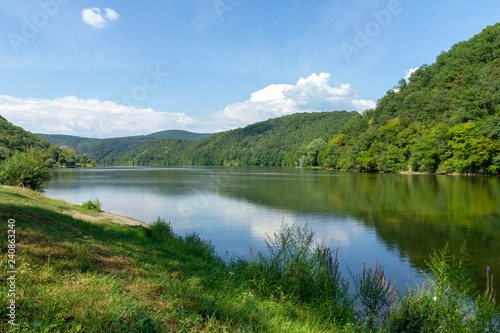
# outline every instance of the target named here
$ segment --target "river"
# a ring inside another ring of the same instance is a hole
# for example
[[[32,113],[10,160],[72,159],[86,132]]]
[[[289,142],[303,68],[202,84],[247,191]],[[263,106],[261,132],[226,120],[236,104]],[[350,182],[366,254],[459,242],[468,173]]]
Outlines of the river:
[[[265,251],[265,235],[272,235],[282,223],[308,224],[316,234],[316,239],[335,249],[339,246],[339,259],[344,270],[344,276],[348,277],[347,266],[354,273],[361,272],[363,262],[373,266],[377,260],[385,267],[386,276],[391,277],[397,274],[398,283],[421,283],[420,269],[424,269],[429,254],[443,248],[448,241],[452,250],[457,250],[465,240],[473,263],[471,271],[481,288],[485,284],[485,267],[490,266],[493,273],[500,274],[500,177],[347,173],[319,170],[271,167],[177,167],[165,168],[143,167],[111,167],[88,169],[54,169],[54,178],[44,187],[46,196],[80,204],[90,199],[99,198],[105,211],[127,216],[150,223],[160,217],[171,222],[176,233],[197,232],[202,238],[212,240],[221,255],[249,256],[249,245],[255,251]],[[500,284],[496,278],[496,290],[500,290]]]

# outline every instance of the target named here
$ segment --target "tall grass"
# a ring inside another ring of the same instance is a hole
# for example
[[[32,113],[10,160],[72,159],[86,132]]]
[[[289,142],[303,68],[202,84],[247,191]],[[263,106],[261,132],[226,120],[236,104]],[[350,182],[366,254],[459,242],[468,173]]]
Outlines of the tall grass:
[[[170,223],[159,218],[148,228],[131,228],[104,221],[92,223],[73,218],[61,212],[75,209],[84,213],[82,208],[45,198],[37,192],[0,188],[0,220],[16,219],[16,289],[17,332],[499,332],[500,328],[491,271],[486,269],[486,291],[473,295],[474,282],[468,274],[468,258],[465,246],[456,254],[451,254],[448,247],[430,256],[428,264],[433,274],[426,277],[424,285],[399,291],[386,277],[381,264],[364,268],[363,273],[343,277],[337,251],[313,242],[314,234],[307,226],[282,224],[278,230],[267,238],[267,254],[251,252],[250,258],[236,257],[225,260],[215,252],[213,244],[200,238],[196,233],[179,235],[174,232]],[[6,282],[7,252],[3,240],[0,255],[1,272],[0,277],[0,331],[9,331],[13,328],[6,323]]]
[[[488,267],[486,289],[484,293],[474,295],[475,283],[470,275],[469,257],[464,243],[457,254],[451,254],[447,244],[440,252],[431,255],[427,264],[433,274],[424,273],[425,281],[422,287],[409,287],[405,290],[397,290],[391,280],[386,278],[382,265],[377,262],[375,267],[367,267],[363,263],[363,272],[357,275],[350,274],[350,279],[341,276],[337,254],[338,250],[333,251],[323,244],[313,245],[314,233],[306,226],[281,224],[281,228],[266,240],[268,254],[258,253],[258,261],[250,260],[247,265],[237,264],[238,275],[244,279],[252,275],[255,289],[263,295],[279,300],[287,300],[297,304],[305,304],[312,309],[319,320],[333,321],[347,331],[378,332],[500,332],[500,318],[496,308],[496,303],[491,274]],[[348,294],[348,285],[353,282],[355,293]]]

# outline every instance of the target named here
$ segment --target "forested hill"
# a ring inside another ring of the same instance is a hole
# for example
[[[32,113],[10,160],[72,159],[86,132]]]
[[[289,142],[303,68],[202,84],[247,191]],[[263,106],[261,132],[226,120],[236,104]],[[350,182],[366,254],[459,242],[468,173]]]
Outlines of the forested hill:
[[[170,139],[165,139],[147,143],[136,149],[118,154],[113,154],[101,161],[102,164],[115,165],[269,165],[294,165],[301,156],[310,157],[316,155],[319,147],[325,144],[327,139],[338,132],[357,112],[338,111],[338,112],[304,113],[294,114],[253,124],[246,127],[219,133],[200,141],[190,141]]]
[[[26,152],[30,148],[34,148],[42,150],[48,150],[52,145],[48,141],[21,128],[10,123],[0,115],[0,161],[4,160],[8,156],[13,152],[18,151]]]
[[[202,134],[179,130],[167,130],[147,135],[126,137],[101,139],[55,134],[37,134],[59,147],[66,146],[74,149],[76,154],[83,155],[96,160],[98,162],[111,154],[114,155],[123,152],[133,150],[148,142],[163,139],[171,138],[192,141],[205,139],[213,134],[202,133]]]
[[[350,120],[339,134],[330,139],[327,146],[320,152],[318,159],[319,164],[327,168],[364,171],[383,171],[387,172],[408,170],[424,172],[499,174],[500,167],[500,23],[487,28],[469,40],[455,44],[448,52],[440,54],[434,64],[421,66],[411,77],[408,84],[403,78],[396,88],[389,90],[384,97],[379,100],[376,109],[368,111]]]

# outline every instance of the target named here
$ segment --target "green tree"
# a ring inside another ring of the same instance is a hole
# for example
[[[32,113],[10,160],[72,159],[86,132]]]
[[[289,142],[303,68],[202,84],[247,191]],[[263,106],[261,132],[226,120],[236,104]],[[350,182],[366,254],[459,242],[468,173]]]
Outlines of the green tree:
[[[67,167],[72,167],[76,166],[77,156],[75,150],[71,148],[66,147],[61,149],[59,156],[60,156],[58,162],[62,165],[69,166]]]
[[[477,135],[480,128],[478,124],[473,122],[468,122],[461,125],[450,128],[448,132],[450,138],[447,143],[447,149],[444,155],[446,159],[441,167],[448,172],[473,173],[498,173],[498,167],[494,162],[494,158],[500,153],[500,147],[497,141],[486,137]]]
[[[310,142],[305,148],[305,155],[304,155],[299,159],[299,163],[301,167],[314,166],[318,166],[318,156],[321,150],[323,150],[326,145],[326,141],[320,138],[317,138]]]
[[[21,182],[26,186],[35,190],[39,190],[44,182],[50,180],[51,174],[46,162],[45,158],[40,151],[33,148],[25,152],[16,152],[9,158],[0,165],[0,181],[2,184],[14,186]]]

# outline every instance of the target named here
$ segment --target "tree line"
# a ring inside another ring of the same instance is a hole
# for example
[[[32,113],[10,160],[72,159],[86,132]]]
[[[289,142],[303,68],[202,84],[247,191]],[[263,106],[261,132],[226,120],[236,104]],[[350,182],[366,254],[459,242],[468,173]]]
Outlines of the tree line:
[[[214,165],[317,166],[329,169],[368,172],[397,172],[406,171],[432,173],[499,174],[500,167],[500,23],[489,27],[469,40],[455,44],[450,50],[439,55],[433,65],[423,65],[410,76],[409,81],[402,79],[379,100],[376,107],[361,114],[354,112],[329,112],[291,115],[258,123],[242,128],[217,134],[207,139],[195,142],[187,142],[183,140],[160,140],[142,145],[136,149],[110,155],[102,160],[102,164],[143,165]]]
[[[303,154],[307,154],[310,141],[319,138],[325,142],[333,133],[338,133],[347,122],[358,113],[354,111],[337,111],[335,112],[300,113],[271,119],[241,128],[215,134],[203,140],[195,141],[189,141],[177,139],[163,139],[147,143],[133,150],[119,153],[112,153],[99,162],[105,165],[225,165],[240,166],[244,165],[281,166],[295,166]]]
[[[500,23],[487,28],[469,40],[455,44],[448,52],[440,54],[434,64],[422,66],[412,74],[408,82],[402,79],[396,87],[388,91],[384,97],[379,100],[376,108],[365,112],[352,118],[339,133],[331,137],[318,153],[317,164],[325,168],[355,171],[380,172],[409,171],[435,173],[464,173],[499,174],[500,167]]]
[[[96,161],[83,155],[77,155],[74,149],[69,147],[59,147],[38,136],[26,131],[20,127],[13,125],[0,115],[0,183],[6,185],[22,185],[35,189],[39,189],[45,181],[49,180],[51,176],[49,168],[57,166],[62,167],[94,166],[97,165]]]

